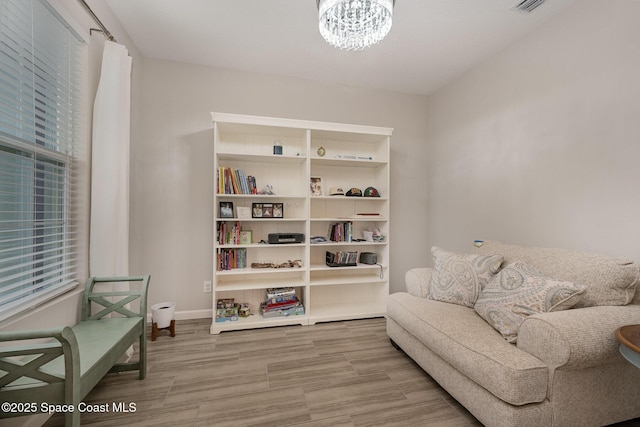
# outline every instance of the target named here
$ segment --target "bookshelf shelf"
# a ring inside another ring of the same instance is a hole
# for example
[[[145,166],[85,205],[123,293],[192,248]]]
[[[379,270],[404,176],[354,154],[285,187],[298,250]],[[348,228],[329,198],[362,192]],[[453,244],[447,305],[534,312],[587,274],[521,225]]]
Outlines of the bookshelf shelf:
[[[213,251],[214,261],[212,297],[213,311],[211,334],[227,331],[285,325],[305,325],[328,321],[384,316],[388,292],[390,177],[390,128],[218,113],[212,113],[214,141],[214,162]],[[264,318],[259,309],[268,288],[293,287],[298,300],[304,305],[304,314]],[[352,267],[328,267],[325,263],[326,251],[376,252],[380,265],[358,264]],[[252,315],[225,322],[215,322],[216,307],[218,299],[232,299],[237,303],[248,303]],[[239,208],[252,213],[255,204],[282,204],[283,218],[238,218]],[[374,187],[382,197],[328,196],[331,187],[357,188],[364,192],[367,187]],[[271,233],[302,234],[305,238],[303,243],[265,244]],[[322,196],[310,196],[310,177],[321,177]],[[220,263],[220,256],[240,258],[243,268],[220,269],[234,264]],[[384,242],[360,241],[372,229],[386,237]],[[293,260],[302,267],[268,268],[251,268],[252,264],[292,265]],[[311,236],[323,236],[330,241],[320,244],[310,243]],[[346,241],[331,241],[331,226],[341,224],[335,239]],[[266,188],[271,189],[274,194],[254,194]],[[282,154],[274,154],[274,145],[282,146]],[[323,157],[318,156],[319,150],[327,154]],[[234,218],[226,217],[232,209]]]

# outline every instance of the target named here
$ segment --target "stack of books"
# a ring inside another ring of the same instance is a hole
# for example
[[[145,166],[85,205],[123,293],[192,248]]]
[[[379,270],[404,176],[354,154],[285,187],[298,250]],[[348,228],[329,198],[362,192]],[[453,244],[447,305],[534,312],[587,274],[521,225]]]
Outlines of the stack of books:
[[[263,317],[268,318],[296,315],[304,315],[304,307],[295,294],[295,289],[292,287],[284,287],[282,288],[270,288],[266,290],[266,300],[261,304],[260,309]]]

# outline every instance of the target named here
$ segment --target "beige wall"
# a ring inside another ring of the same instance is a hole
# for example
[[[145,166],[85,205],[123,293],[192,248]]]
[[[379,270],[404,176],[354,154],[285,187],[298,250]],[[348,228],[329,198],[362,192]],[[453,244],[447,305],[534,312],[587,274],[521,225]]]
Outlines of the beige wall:
[[[213,257],[213,135],[210,111],[394,127],[391,159],[392,163],[391,286],[393,291],[404,289],[404,273],[409,267],[424,264],[427,251],[425,235],[425,214],[426,196],[422,190],[426,175],[424,166],[426,97],[346,87],[290,78],[233,71],[159,60],[146,59],[144,63],[141,138],[132,140],[131,165],[131,273],[151,273],[149,304],[167,301],[176,302],[176,318],[211,315],[212,295],[202,291],[203,281],[212,279]]]
[[[428,181],[427,232],[429,245],[438,245],[455,250],[467,250],[473,239],[497,239],[520,244],[573,248],[640,259],[640,71],[640,26],[636,23],[640,12],[640,2],[633,0],[590,0],[579,2],[549,23],[429,98],[428,123]]]

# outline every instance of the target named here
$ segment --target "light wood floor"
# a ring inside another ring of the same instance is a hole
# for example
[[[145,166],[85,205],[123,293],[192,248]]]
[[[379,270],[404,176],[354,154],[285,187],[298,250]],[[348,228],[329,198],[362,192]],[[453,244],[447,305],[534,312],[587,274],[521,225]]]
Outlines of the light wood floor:
[[[385,331],[385,319],[376,319],[326,323],[303,327],[297,326],[209,334],[210,320],[177,321],[175,338],[170,338],[168,331],[162,331],[155,342],[148,341],[148,374],[146,380],[138,381],[136,373],[108,374],[84,400],[93,404],[107,403],[110,413],[82,414],[82,425],[121,426],[274,426],[336,427],[357,426],[474,426],[481,425],[403,353],[391,346]],[[136,411],[132,413],[113,413],[114,403],[135,404]],[[63,416],[55,415],[44,426],[64,425]]]

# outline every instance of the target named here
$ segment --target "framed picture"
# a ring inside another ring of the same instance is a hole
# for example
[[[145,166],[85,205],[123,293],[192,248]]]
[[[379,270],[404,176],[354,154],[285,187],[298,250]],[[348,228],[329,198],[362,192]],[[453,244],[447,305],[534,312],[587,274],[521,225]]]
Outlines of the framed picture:
[[[220,202],[220,206],[219,217],[222,218],[234,218],[233,202]]]
[[[311,196],[321,196],[323,195],[322,186],[322,178],[320,177],[311,177],[310,180],[310,184]]]
[[[283,218],[283,203],[273,203],[273,218]]]
[[[252,218],[262,218],[263,216],[263,204],[261,203],[252,203]]]
[[[284,218],[283,203],[253,203],[252,205],[251,214],[252,218]]]
[[[236,208],[237,218],[240,219],[247,219],[251,218],[251,208],[247,207],[240,207],[240,206]]]

